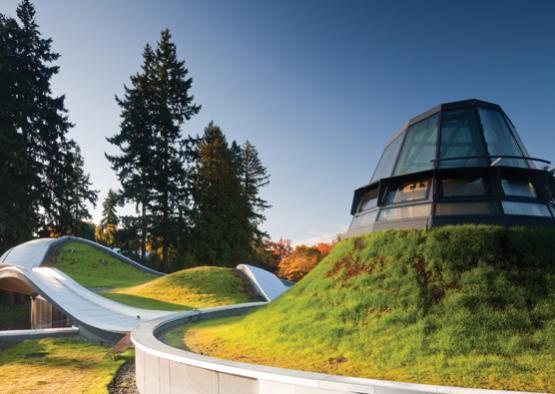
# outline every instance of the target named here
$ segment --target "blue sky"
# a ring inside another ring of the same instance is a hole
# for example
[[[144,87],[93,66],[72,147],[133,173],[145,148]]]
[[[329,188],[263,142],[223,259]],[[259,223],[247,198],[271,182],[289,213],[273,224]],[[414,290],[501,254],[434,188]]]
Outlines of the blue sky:
[[[413,116],[441,102],[478,98],[501,104],[516,125],[531,155],[555,161],[555,130],[552,119],[555,114],[555,1],[464,1],[256,1],[89,1],[35,0],[42,33],[54,39],[54,49],[61,53],[59,75],[54,78],[53,91],[65,94],[71,121],[76,124],[70,135],[81,145],[90,175],[102,201],[108,188],[118,188],[117,180],[103,154],[114,151],[104,138],[118,131],[119,113],[114,97],[140,65],[143,45],[157,41],[161,28],[169,27],[177,44],[179,56],[186,61],[194,82],[192,92],[203,108],[182,130],[197,135],[211,119],[220,125],[230,140],[249,140],[256,145],[273,179],[262,195],[274,206],[267,213],[265,228],[273,238],[286,237],[296,241],[325,239],[344,228],[350,221],[349,209],[354,189],[368,182],[387,138]],[[0,12],[14,15],[17,1],[2,0]],[[95,219],[99,220],[100,208],[95,209]]]

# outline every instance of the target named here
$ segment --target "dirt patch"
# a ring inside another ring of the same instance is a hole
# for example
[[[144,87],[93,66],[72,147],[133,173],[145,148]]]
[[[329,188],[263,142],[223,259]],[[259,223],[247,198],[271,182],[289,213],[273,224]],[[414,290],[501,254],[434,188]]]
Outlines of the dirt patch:
[[[364,273],[369,274],[373,271],[373,264],[370,264],[359,259],[354,259],[350,256],[346,256],[332,267],[332,268],[326,275],[326,277],[340,279],[346,281],[360,275]]]
[[[136,384],[135,375],[135,364],[134,360],[131,360],[122,365],[119,369],[117,373],[112,382],[108,385],[108,390],[110,394],[139,394]]]

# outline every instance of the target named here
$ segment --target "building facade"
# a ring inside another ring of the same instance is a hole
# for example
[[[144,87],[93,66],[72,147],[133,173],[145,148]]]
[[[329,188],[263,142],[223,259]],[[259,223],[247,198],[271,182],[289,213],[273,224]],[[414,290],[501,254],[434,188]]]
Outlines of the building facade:
[[[465,223],[476,223],[510,225],[544,225],[555,226],[555,178],[547,160],[530,157],[512,122],[499,105],[477,100],[468,100],[439,105],[412,119],[397,133],[392,137],[385,148],[369,184],[355,190],[351,211],[353,218],[346,236],[394,228],[428,228],[441,225]]]

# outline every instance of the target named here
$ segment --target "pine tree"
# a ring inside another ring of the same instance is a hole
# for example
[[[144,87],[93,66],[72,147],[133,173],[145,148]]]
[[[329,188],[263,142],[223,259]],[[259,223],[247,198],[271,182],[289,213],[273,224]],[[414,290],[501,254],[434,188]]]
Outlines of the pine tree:
[[[168,267],[170,244],[176,239],[178,224],[183,221],[183,208],[187,202],[187,195],[185,191],[184,144],[180,129],[183,123],[199,112],[201,107],[193,103],[194,98],[189,92],[192,86],[192,78],[187,78],[188,71],[184,61],[177,60],[176,46],[171,40],[171,33],[166,29],[161,32],[161,37],[155,52],[155,72],[151,84],[153,91],[153,101],[149,104],[156,135],[154,141],[151,164],[153,169],[153,188],[154,192],[152,204],[153,218],[153,231],[162,244],[162,257],[161,270],[167,273]]]
[[[66,137],[67,132],[72,126],[67,117],[63,96],[57,97],[53,96],[50,86],[50,80],[58,71],[58,67],[51,64],[58,59],[59,55],[51,50],[52,40],[42,38],[35,17],[35,9],[29,0],[23,0],[17,8],[19,23],[11,18],[0,15],[1,64],[0,71],[0,126],[2,133],[0,156],[3,161],[0,172],[0,177],[3,187],[10,188],[9,195],[1,202],[0,229],[0,244],[7,245],[25,241],[42,227],[44,232],[50,223],[58,222],[62,219],[59,215],[64,210],[61,206],[63,197],[57,185],[68,177],[65,157],[71,146]],[[16,222],[9,218],[18,218]]]
[[[111,247],[115,245],[119,221],[116,210],[119,202],[118,195],[110,188],[106,197],[102,204],[102,218],[95,230],[95,237],[96,241]]]
[[[154,52],[148,43],[143,52],[143,63],[141,72],[131,76],[131,86],[124,86],[125,93],[123,98],[115,98],[121,109],[121,115],[120,132],[106,140],[120,149],[121,155],[113,155],[105,154],[117,176],[121,184],[121,197],[124,202],[133,202],[140,217],[139,225],[141,258],[143,262],[146,257],[146,246],[150,229],[150,219],[153,194],[154,173],[153,168],[155,138],[153,117],[151,113],[154,100],[151,84],[154,77]]]
[[[102,215],[101,224],[104,226],[111,224],[117,226],[119,223],[119,219],[116,212],[118,203],[118,197],[116,193],[111,189],[109,189],[106,197],[102,205]]]
[[[251,232],[248,216],[248,204],[243,191],[238,170],[236,154],[229,146],[220,128],[211,122],[205,129],[202,137],[198,139],[193,148],[193,160],[190,176],[190,183],[193,206],[191,213],[191,226],[190,243],[194,257],[196,263],[212,265],[233,265],[245,261],[251,254],[250,236]]]
[[[260,160],[256,147],[247,140],[242,146],[240,152],[240,180],[247,198],[249,211],[248,216],[250,222],[253,230],[253,234],[255,242],[261,242],[263,237],[268,236],[258,228],[265,221],[265,217],[262,212],[272,206],[268,202],[260,197],[260,189],[270,183],[270,176]]]

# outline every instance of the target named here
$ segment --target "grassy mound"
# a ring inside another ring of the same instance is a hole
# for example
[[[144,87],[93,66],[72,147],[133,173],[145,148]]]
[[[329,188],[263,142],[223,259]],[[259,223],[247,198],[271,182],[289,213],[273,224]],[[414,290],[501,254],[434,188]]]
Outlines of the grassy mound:
[[[54,266],[68,275],[85,287],[101,289],[100,294],[115,301],[132,306],[148,309],[167,310],[171,311],[224,305],[251,301],[251,296],[249,290],[236,270],[230,268],[212,267],[200,267],[188,269],[160,277],[149,274],[120,261],[108,254],[91,246],[77,242],[68,242],[59,249],[53,260]]]
[[[314,270],[282,297],[268,305],[245,316],[206,321],[169,332],[169,338],[181,338],[191,350],[219,357],[289,368],[345,375],[423,383],[499,389],[555,392],[555,254],[553,250],[555,231],[546,229],[503,228],[494,226],[460,226],[440,228],[429,231],[392,231],[372,234],[340,242]]]
[[[251,301],[249,291],[235,269],[218,267],[197,267],[176,272],[133,287],[115,289],[101,294],[116,301],[139,307],[164,310],[179,310],[208,307],[247,302]]]
[[[26,341],[0,352],[0,392],[4,394],[43,393],[108,393],[107,387],[122,364],[132,357],[131,353],[115,356],[108,354],[108,348],[67,339],[42,339],[40,340]]]
[[[78,242],[71,241],[62,245],[53,259],[54,266],[62,271],[83,286],[91,288],[111,288],[137,285],[146,282],[157,277],[121,261],[107,253],[85,244]]]

